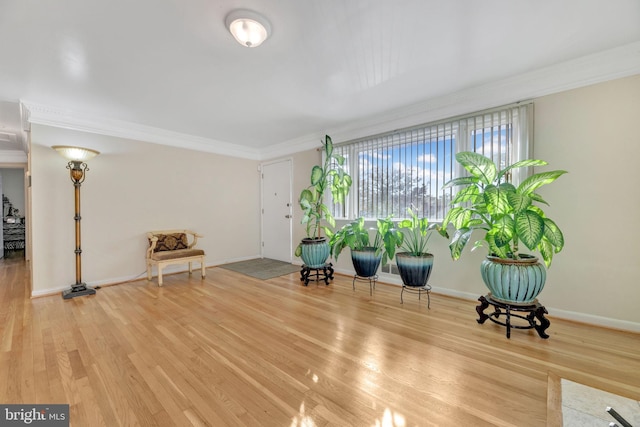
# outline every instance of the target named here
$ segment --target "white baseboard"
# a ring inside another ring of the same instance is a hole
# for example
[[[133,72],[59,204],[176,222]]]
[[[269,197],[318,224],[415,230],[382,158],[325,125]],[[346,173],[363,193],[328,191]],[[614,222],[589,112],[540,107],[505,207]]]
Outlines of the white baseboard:
[[[57,288],[50,288],[42,290],[36,291],[32,291],[31,296],[31,298],[35,298],[49,296],[61,293],[62,291],[70,288],[70,285],[68,286]]]
[[[550,307],[546,307],[552,317],[603,327],[640,333],[640,323],[576,312]],[[91,287],[104,286],[128,282],[144,278],[146,277],[146,270],[138,275],[106,279],[98,281],[87,282],[87,285]],[[434,286],[432,292],[471,301],[477,301],[479,295],[447,288],[443,288]],[[225,264],[253,259],[262,258],[260,255],[251,256],[227,259],[215,260],[206,264],[206,268],[216,267]],[[33,298],[53,295],[61,292],[70,286],[51,288],[32,292],[31,297]],[[378,281],[383,283],[400,286],[402,285],[400,277],[386,273],[380,273]],[[163,274],[181,273],[189,270],[180,265],[176,265],[163,269]],[[337,273],[349,276],[354,276],[354,270],[340,268],[333,270]],[[299,262],[293,262],[294,265],[303,265]]]
[[[640,332],[640,323],[633,322],[571,311],[545,306],[549,313],[549,317],[553,317],[607,328],[623,330],[633,332]],[[468,292],[459,291],[452,289],[433,286],[432,292],[471,301],[477,302],[479,296]],[[393,275],[386,273],[380,273],[378,281],[383,283],[401,286],[402,282],[399,276]],[[354,270],[342,269],[335,269],[335,272],[350,276],[355,274]]]
[[[87,286],[92,288],[120,284],[142,279],[146,279],[146,269],[137,275],[115,277],[93,281],[86,281]],[[253,256],[243,257],[228,259],[215,260],[205,264],[205,268],[210,268],[219,266],[224,264],[248,260],[252,259],[261,258],[260,254]],[[31,292],[31,298],[35,298],[49,296],[57,294],[64,290],[69,289],[71,285],[61,287],[49,288]],[[174,264],[163,269],[163,276],[169,274],[183,273],[188,271],[187,265]],[[155,268],[152,271],[152,280],[157,278],[157,272]],[[194,269],[194,273],[200,268],[197,263]]]
[[[633,332],[640,333],[640,323],[633,322],[588,314],[547,307],[551,317],[555,317],[582,323],[614,329],[623,330]]]

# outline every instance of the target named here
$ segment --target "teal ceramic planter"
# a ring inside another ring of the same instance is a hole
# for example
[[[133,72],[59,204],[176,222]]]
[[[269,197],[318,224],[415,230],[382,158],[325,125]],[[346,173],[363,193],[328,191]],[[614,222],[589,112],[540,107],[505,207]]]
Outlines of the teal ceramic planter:
[[[405,286],[414,287],[424,287],[427,283],[432,270],[434,258],[432,254],[423,254],[420,256],[414,256],[406,252],[396,253],[396,263],[402,280]]]
[[[546,271],[544,266],[538,262],[538,258],[530,255],[521,255],[521,259],[515,260],[505,259],[489,256],[481,263],[481,272],[482,278],[485,284],[491,292],[492,298],[505,302],[514,304],[527,305],[533,303],[543,288],[546,280]]]
[[[368,247],[361,250],[352,250],[351,253],[352,262],[357,276],[362,277],[371,277],[375,276],[380,265],[382,257],[382,251],[376,254],[376,249],[372,247]]]
[[[305,265],[310,268],[323,268],[330,254],[330,248],[326,238],[321,236],[320,238],[314,239],[306,238],[302,239],[301,250],[301,257]]]

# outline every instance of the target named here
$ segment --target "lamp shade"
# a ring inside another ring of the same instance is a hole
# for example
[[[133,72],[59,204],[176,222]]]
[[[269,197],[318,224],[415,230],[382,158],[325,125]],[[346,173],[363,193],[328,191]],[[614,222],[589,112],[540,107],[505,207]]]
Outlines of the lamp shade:
[[[98,151],[91,149],[79,147],[71,146],[52,146],[52,148],[65,158],[70,161],[80,161],[84,162],[89,160],[100,154]]]
[[[248,47],[256,47],[263,43],[269,36],[271,32],[271,27],[269,22],[262,16],[255,12],[247,10],[234,10],[228,14],[225,20],[226,26],[237,41],[242,45]]]

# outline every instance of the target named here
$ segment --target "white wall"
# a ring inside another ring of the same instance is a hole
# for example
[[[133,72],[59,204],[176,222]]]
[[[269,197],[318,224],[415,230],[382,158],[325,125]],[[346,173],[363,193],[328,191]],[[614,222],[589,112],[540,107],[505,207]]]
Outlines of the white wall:
[[[640,170],[637,163],[640,158],[640,132],[638,127],[640,114],[640,76],[634,76],[536,99],[535,128],[535,155],[546,160],[556,168],[568,169],[569,173],[544,190],[543,195],[551,205],[548,214],[560,224],[565,234],[566,244],[564,251],[557,255],[549,272],[548,285],[541,297],[550,306],[570,311],[640,323],[640,229],[637,224],[640,219]]]
[[[55,144],[81,145],[99,149],[104,153],[92,160],[86,181],[82,188],[83,278],[91,284],[106,283],[136,276],[144,272],[144,234],[147,230],[180,227],[193,228],[207,236],[202,242],[211,264],[259,256],[259,187],[258,162],[34,125],[32,133],[33,217],[33,292],[37,294],[64,288],[74,281],[73,190],[63,159],[49,147]],[[565,250],[556,256],[540,299],[548,308],[550,315],[640,331],[640,293],[639,230],[635,223],[640,217],[640,200],[636,186],[640,179],[636,159],[640,158],[640,144],[637,123],[640,116],[640,76],[635,76],[535,99],[535,156],[547,160],[552,168],[567,169],[569,173],[539,192],[552,204],[547,213],[564,229],[567,242]],[[485,253],[467,251],[459,262],[451,261],[445,240],[434,234],[431,247],[436,259],[431,282],[438,291],[474,299],[487,292],[479,276],[479,265]],[[294,199],[308,184],[310,167],[320,161],[320,153],[314,149],[293,155]],[[300,209],[294,210],[294,247],[305,234],[300,223]],[[348,251],[339,259],[338,270],[352,271]]]
[[[640,228],[636,225],[640,218],[640,167],[640,131],[638,127],[640,112],[640,75],[538,98],[535,102],[535,156],[549,162],[548,169],[565,169],[570,172],[551,185],[541,189],[540,194],[552,205],[545,210],[565,232],[566,245],[564,250],[556,255],[548,274],[547,284],[539,298],[549,311],[550,315],[614,327],[640,331],[640,249]],[[486,254],[479,250],[471,252],[468,247],[460,261],[452,262],[446,240],[435,233],[431,239],[431,251],[435,256],[435,264],[430,281],[436,290],[448,294],[474,299],[487,292],[479,273],[479,264]],[[317,151],[307,151],[294,157],[295,178],[304,182],[296,182],[294,196],[307,184],[310,167],[321,159]],[[353,272],[348,249],[339,258],[336,270],[348,273]],[[304,228],[299,224],[300,212],[298,207],[295,211],[297,229],[294,234],[295,239],[304,236]]]
[[[111,283],[138,277],[145,271],[146,232],[150,230],[181,228],[192,229],[206,236],[197,244],[207,252],[207,265],[217,265],[225,262],[256,257],[260,255],[259,188],[258,162],[124,139],[34,125],[32,131],[33,289],[34,296],[63,289],[75,282],[74,191],[64,159],[51,149],[51,145],[78,145],[99,150],[102,154],[91,160],[81,192],[82,240],[82,280],[92,285]]]
[[[322,141],[318,139],[318,149],[297,153],[290,157],[293,159],[293,191],[292,198],[294,206],[292,211],[293,213],[293,245],[294,251],[298,244],[306,235],[306,230],[304,226],[300,224],[302,213],[298,203],[298,198],[302,190],[310,185],[310,172],[313,166],[317,164],[321,164],[322,158],[321,151],[319,150],[322,146]],[[299,259],[294,259],[294,262],[299,261]]]

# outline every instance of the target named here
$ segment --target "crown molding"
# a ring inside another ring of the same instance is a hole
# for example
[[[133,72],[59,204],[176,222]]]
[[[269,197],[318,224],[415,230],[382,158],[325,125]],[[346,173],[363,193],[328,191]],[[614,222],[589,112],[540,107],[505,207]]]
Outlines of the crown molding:
[[[630,44],[564,62],[463,90],[390,111],[342,126],[330,129],[326,132],[336,141],[346,141],[440,120],[464,114],[535,98],[634,75],[640,74],[640,41]],[[278,144],[281,151],[276,150],[272,152],[290,154],[308,149],[307,145],[300,142],[318,138],[314,134],[309,137],[304,137]],[[271,146],[262,150],[263,157],[271,155]]]
[[[5,144],[16,145],[18,142],[18,137],[15,132],[10,132],[0,131],[0,144]]]
[[[21,103],[28,112],[27,116],[30,124],[37,124],[66,129],[136,140],[169,146],[254,160],[260,160],[260,154],[258,150],[252,148],[197,136],[119,120],[100,118],[54,107],[30,102],[22,99]]]
[[[271,145],[262,149],[260,152],[260,156],[261,160],[270,160],[291,155],[299,152],[321,148],[326,133],[318,133],[316,134],[311,134],[298,138],[292,139],[282,143]],[[335,139],[334,143],[338,141]]]
[[[269,160],[317,148],[325,133],[331,135],[334,141],[346,141],[439,120],[489,108],[513,103],[633,75],[640,74],[640,41],[612,49],[574,59],[438,97],[356,121],[321,132],[313,133],[259,149],[124,121],[93,117],[80,113],[21,100],[25,130],[32,123],[129,139],[254,160]]]
[[[5,164],[20,164],[27,163],[27,155],[24,151],[18,150],[0,150],[0,163]]]

